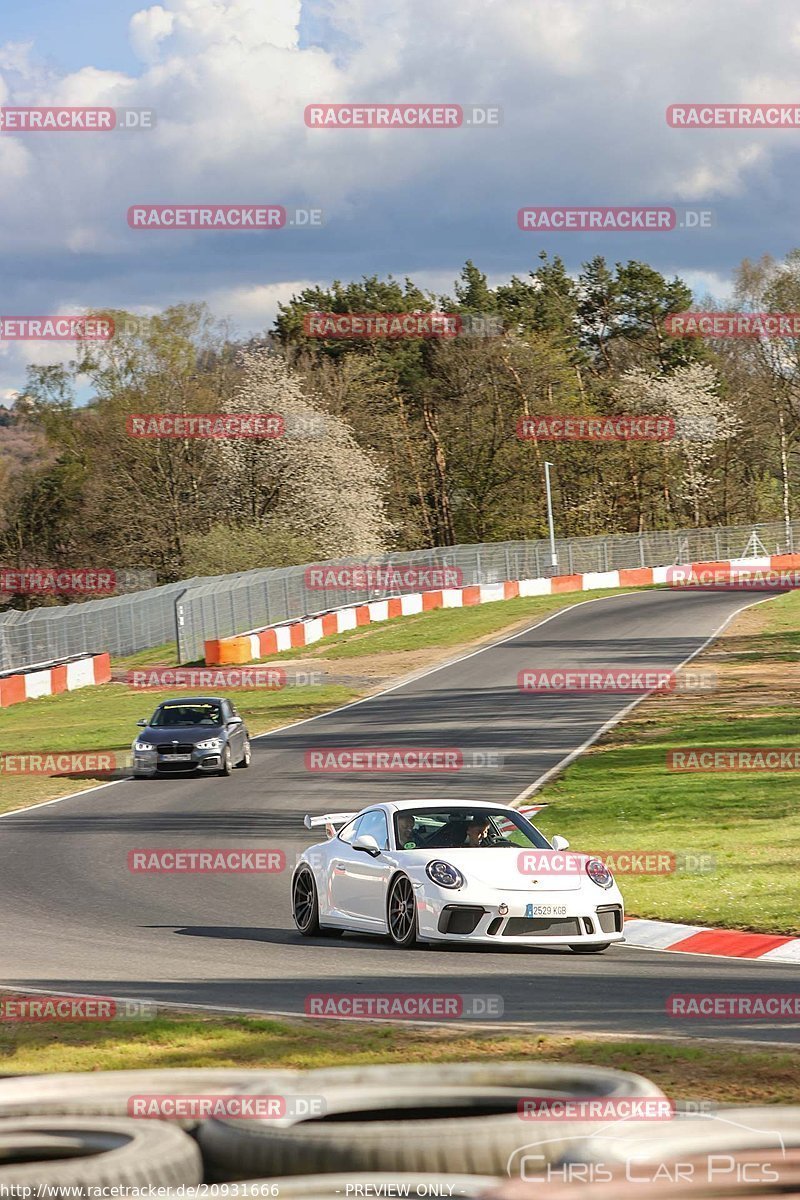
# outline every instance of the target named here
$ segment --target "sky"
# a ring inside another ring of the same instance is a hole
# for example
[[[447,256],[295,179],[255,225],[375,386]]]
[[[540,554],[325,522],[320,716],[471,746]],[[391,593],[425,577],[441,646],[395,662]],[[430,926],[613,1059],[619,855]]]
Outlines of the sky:
[[[202,300],[243,335],[269,328],[279,305],[306,286],[370,274],[404,276],[436,292],[448,290],[469,258],[496,283],[536,268],[541,250],[561,254],[571,272],[599,253],[612,263],[637,257],[687,281],[698,295],[725,296],[737,262],[766,253],[781,257],[797,244],[798,130],[670,129],[665,108],[675,102],[800,102],[800,11],[795,0],[465,0],[449,6],[424,0],[166,0],[151,6],[128,0],[0,0],[0,106],[125,106],[155,110],[156,128],[135,132],[0,132],[0,316],[58,314],[113,307],[147,314],[181,301]],[[308,129],[303,121],[306,104],[349,101],[440,102],[500,107],[500,125],[454,129],[352,130]],[[648,232],[530,232],[517,228],[517,210],[525,205],[673,205],[714,211],[711,228]],[[273,204],[323,210],[321,227],[248,232],[129,229],[125,215],[132,204]],[[0,341],[0,403],[24,384],[26,364],[59,361],[69,350],[55,343]]]

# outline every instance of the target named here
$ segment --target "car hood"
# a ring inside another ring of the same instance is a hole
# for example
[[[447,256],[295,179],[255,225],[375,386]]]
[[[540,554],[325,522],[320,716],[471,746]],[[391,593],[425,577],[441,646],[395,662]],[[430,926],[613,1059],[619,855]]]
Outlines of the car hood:
[[[225,732],[224,728],[208,726],[204,727],[191,726],[187,727],[154,728],[150,727],[143,729],[136,739],[150,742],[156,745],[170,744],[175,742],[184,744],[188,743],[195,744],[213,737],[224,737]]]
[[[578,891],[588,880],[584,867],[590,856],[570,851],[560,853],[550,850],[532,850],[528,852],[513,847],[478,847],[434,850],[430,849],[407,852],[408,860],[402,855],[403,860],[423,868],[428,862],[439,859],[451,864],[461,872],[468,883],[480,884],[497,889],[505,893],[521,892],[529,894],[538,891]],[[539,869],[529,872],[521,872],[518,861],[521,853],[529,853],[535,856],[535,866]]]

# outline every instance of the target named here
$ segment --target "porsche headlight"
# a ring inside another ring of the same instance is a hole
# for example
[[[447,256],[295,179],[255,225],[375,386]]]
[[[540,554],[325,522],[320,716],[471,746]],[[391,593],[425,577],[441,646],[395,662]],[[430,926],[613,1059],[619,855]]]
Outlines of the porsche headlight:
[[[598,886],[605,889],[610,888],[614,882],[612,874],[604,863],[596,858],[588,860],[585,865],[586,871],[592,881]]]
[[[442,860],[434,860],[426,865],[426,872],[429,878],[440,887],[455,889],[462,887],[464,883],[464,879],[460,872],[450,864]]]
[[[156,749],[155,745],[148,742],[137,740],[134,744],[134,752],[141,752],[152,751]]]
[[[222,746],[222,741],[218,738],[212,738],[195,744],[195,748],[199,750],[220,750]]]

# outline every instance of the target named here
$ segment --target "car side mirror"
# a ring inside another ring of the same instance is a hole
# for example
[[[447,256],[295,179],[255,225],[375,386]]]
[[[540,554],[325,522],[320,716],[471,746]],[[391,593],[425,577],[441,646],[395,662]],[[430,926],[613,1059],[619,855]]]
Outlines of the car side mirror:
[[[551,840],[553,849],[558,852],[564,851],[568,849],[570,844],[568,840],[559,835],[555,835]]]
[[[228,722],[228,727],[238,727],[243,723],[241,717],[233,717]]]
[[[368,854],[372,857],[377,857],[381,854],[381,850],[376,839],[372,835],[366,834],[357,836],[352,845],[355,851],[363,852]]]
[[[137,721],[137,726],[140,727],[147,727],[148,723],[147,719],[141,719]]]

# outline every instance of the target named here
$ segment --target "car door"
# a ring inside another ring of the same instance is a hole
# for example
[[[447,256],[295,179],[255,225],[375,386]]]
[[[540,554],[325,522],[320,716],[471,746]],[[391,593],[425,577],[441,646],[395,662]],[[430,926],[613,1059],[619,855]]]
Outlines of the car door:
[[[239,762],[242,758],[244,753],[244,725],[238,713],[233,705],[226,701],[223,704],[223,718],[228,735],[231,751],[231,756],[234,764]]]
[[[352,832],[348,829],[349,840],[340,839],[332,853],[331,872],[331,895],[334,906],[342,917],[355,927],[374,932],[386,932],[386,892],[392,868],[384,853],[377,857],[355,849],[352,844],[356,838],[367,834],[373,837],[383,852],[389,849],[389,834],[387,816],[381,808],[364,812],[353,826]]]
[[[327,915],[343,919],[351,917],[346,884],[346,862],[352,848],[351,843],[356,837],[362,817],[359,816],[341,829],[338,833],[327,845],[328,853],[324,883],[325,888],[324,906],[320,895],[321,914],[327,909]]]

